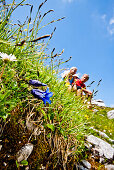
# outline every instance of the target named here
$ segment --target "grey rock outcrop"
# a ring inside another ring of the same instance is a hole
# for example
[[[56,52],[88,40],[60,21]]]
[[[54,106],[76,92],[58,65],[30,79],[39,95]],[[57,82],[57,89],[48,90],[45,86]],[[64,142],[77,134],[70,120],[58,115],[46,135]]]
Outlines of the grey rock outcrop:
[[[2,145],[0,145],[0,152],[2,148]]]
[[[114,153],[114,148],[112,148],[110,144],[99,138],[92,135],[90,135],[87,137],[87,141],[93,145],[95,145],[94,151],[96,152],[94,153],[98,152],[99,154],[99,156],[103,156],[108,159],[113,159]]]
[[[92,129],[96,132],[98,132],[99,136],[103,137],[104,138],[108,139],[108,141],[111,141],[109,142],[114,143],[114,140],[113,140],[106,134],[105,133],[93,128],[92,126],[91,129]]]
[[[114,110],[110,110],[112,111],[107,112],[107,115],[108,119],[114,119]]]
[[[98,100],[93,100],[92,99],[91,104],[96,105],[102,107],[106,107],[104,103],[101,99],[96,99]]]
[[[110,164],[109,165],[105,165],[105,169],[108,170],[114,170],[114,165]]]
[[[33,144],[29,143],[27,144],[20,149],[17,153],[16,155],[17,161],[17,162],[21,162],[23,160],[27,160],[31,153],[32,153],[33,149]]]
[[[84,144],[86,148],[90,151],[92,149],[92,145],[90,143],[86,143]]]
[[[89,170],[81,165],[77,165],[76,170]]]
[[[84,160],[81,161],[85,168],[86,167],[87,169],[91,169],[91,165],[88,161]]]

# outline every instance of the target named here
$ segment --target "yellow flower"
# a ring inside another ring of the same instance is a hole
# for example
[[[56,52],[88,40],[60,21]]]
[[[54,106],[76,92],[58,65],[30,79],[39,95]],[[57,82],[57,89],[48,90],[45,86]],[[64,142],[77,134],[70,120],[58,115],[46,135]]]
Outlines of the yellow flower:
[[[70,84],[68,81],[65,85],[65,86],[69,86]]]
[[[85,115],[85,117],[88,121],[89,118],[88,115]]]

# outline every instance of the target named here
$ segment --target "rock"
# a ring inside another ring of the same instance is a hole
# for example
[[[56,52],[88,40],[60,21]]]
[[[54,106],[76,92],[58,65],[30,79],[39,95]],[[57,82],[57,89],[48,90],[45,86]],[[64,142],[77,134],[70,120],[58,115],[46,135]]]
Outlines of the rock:
[[[106,170],[114,170],[114,165],[110,164],[109,165],[105,165]]]
[[[85,160],[80,161],[83,163],[84,167],[87,167],[85,168],[89,169],[91,168],[91,164],[87,161]]]
[[[97,131],[99,134],[101,136],[105,138],[108,138],[109,140],[109,136],[104,133],[105,132]]]
[[[28,166],[24,168],[26,169],[24,170],[29,170],[29,166]]]
[[[21,162],[23,160],[27,160],[31,153],[33,149],[33,144],[29,143],[27,144],[20,149],[17,153],[16,155],[17,161],[17,162]]]
[[[105,158],[109,159],[113,159],[114,154],[114,150],[109,143],[106,142],[99,138],[92,135],[90,135],[87,137],[87,141],[92,144],[95,145],[95,149],[98,151],[100,156],[102,155],[106,157]]]
[[[97,113],[99,111],[97,109],[93,109],[93,113]]]
[[[86,148],[90,151],[92,149],[92,145],[90,143],[86,143],[84,144]]]
[[[94,130],[94,131],[99,133],[99,137],[100,136],[107,139],[112,143],[114,143],[114,139],[113,141],[110,137],[109,139],[109,136],[105,134],[105,133],[93,128],[93,127],[90,128]]]
[[[2,148],[2,145],[0,145],[0,152]]]
[[[103,152],[101,148],[97,147],[96,147],[92,149],[94,156],[98,156],[102,157],[103,156]]]
[[[87,137],[87,141],[92,144],[95,145],[99,145],[100,141],[98,140],[100,139],[92,135],[90,135]]]
[[[100,144],[100,146],[103,152],[105,157],[108,159],[113,159],[114,154],[114,150],[111,146],[111,145],[104,141],[103,140]]]
[[[105,106],[104,102],[100,99],[96,99],[98,100],[91,100],[91,104],[96,105],[101,107],[105,107]]]
[[[4,164],[2,165],[7,166],[7,163],[5,162],[2,163]]]
[[[81,165],[77,165],[76,170],[87,170],[89,169],[85,168]]]
[[[41,170],[46,170],[46,169],[45,165],[44,167],[42,163],[40,169]]]
[[[105,161],[105,159],[101,157],[99,161],[99,163],[104,163]]]
[[[107,112],[107,117],[110,119],[114,119],[114,110],[110,110],[112,111]]]

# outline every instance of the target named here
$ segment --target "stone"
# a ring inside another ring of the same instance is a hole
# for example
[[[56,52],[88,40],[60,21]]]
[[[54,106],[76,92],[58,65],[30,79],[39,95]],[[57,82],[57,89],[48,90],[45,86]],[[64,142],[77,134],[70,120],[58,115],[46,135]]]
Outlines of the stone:
[[[5,162],[2,163],[4,164],[2,165],[7,166],[7,163]]]
[[[93,109],[93,113],[97,113],[99,111],[97,109]]]
[[[42,170],[46,170],[46,167],[44,166],[43,165],[42,163],[40,169]]]
[[[94,130],[94,131],[99,133],[99,137],[100,136],[107,139],[112,143],[114,143],[114,139],[113,141],[110,137],[109,139],[109,136],[105,134],[105,133],[93,128],[93,127],[90,128]]]
[[[86,143],[84,144],[86,148],[90,151],[92,149],[92,145],[90,143]]]
[[[100,149],[102,148],[96,147],[92,149],[93,151],[94,156],[98,156],[102,157],[103,155],[103,151]]]
[[[97,131],[99,134],[101,136],[105,138],[108,138],[109,140],[109,136],[104,133],[105,132]]]
[[[107,115],[108,119],[114,119],[114,110],[110,110],[112,111],[107,112]]]
[[[27,160],[31,153],[32,153],[33,149],[33,144],[29,143],[27,144],[20,149],[17,153],[16,155],[17,161],[17,162],[21,162],[23,160]]]
[[[87,137],[87,141],[92,144],[95,145],[99,145],[100,141],[98,140],[100,139],[92,135],[90,135]]]
[[[102,107],[106,107],[104,103],[101,99],[96,99],[98,100],[91,100],[91,104],[96,105]]]
[[[105,159],[101,157],[100,158],[99,163],[104,163]]]
[[[2,148],[2,145],[0,145],[0,152]]]
[[[83,163],[84,167],[87,167],[85,168],[89,169],[91,168],[91,164],[87,161],[85,160],[80,161]]]
[[[114,170],[114,165],[110,164],[109,165],[105,165],[105,169],[108,170]]]
[[[85,168],[81,165],[77,165],[76,170],[87,170],[89,169]]]
[[[24,168],[26,169],[24,170],[29,170],[29,166],[28,166]]]
[[[95,135],[90,135],[87,137],[87,141],[92,144],[95,145],[96,150],[100,152],[99,153],[100,155],[104,154],[102,155],[106,157],[105,158],[109,159],[113,159],[114,153],[114,148],[112,148],[110,144],[99,138],[94,136]]]

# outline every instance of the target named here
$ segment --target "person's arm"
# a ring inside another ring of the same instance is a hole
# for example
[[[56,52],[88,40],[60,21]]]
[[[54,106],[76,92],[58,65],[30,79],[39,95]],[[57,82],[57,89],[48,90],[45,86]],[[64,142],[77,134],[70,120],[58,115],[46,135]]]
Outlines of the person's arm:
[[[69,74],[68,72],[65,76],[65,82],[68,83],[69,83]]]
[[[81,89],[84,91],[82,92],[89,94],[87,95],[92,95],[92,92],[86,89],[86,87]]]

